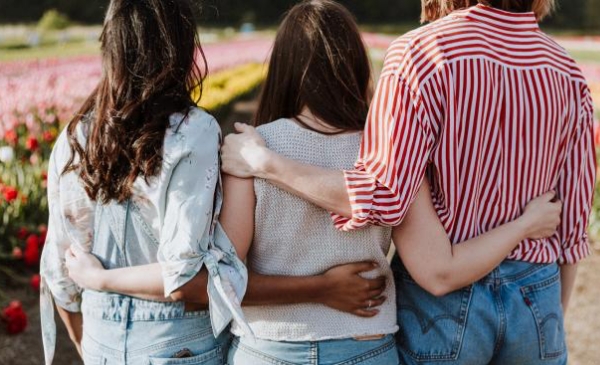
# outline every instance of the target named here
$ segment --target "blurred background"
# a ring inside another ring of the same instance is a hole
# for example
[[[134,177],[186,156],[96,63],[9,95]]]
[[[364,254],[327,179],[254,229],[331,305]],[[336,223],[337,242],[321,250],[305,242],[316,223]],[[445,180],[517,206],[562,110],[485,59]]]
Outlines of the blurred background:
[[[0,365],[43,364],[39,318],[39,260],[47,229],[46,173],[50,151],[57,136],[95,86],[101,73],[98,40],[107,0],[0,0]],[[235,121],[249,121],[256,107],[256,98],[265,74],[272,41],[280,18],[297,1],[289,0],[198,0],[199,21],[198,28],[210,70],[200,105],[215,115],[227,134]],[[600,194],[597,194],[590,230],[594,255],[582,263],[571,307],[566,319],[566,327],[571,354],[569,364],[582,365],[600,364],[600,348],[597,344],[597,335],[600,331],[600,235]],[[600,117],[600,0],[559,0],[559,8],[555,15],[543,22],[542,28],[554,36],[580,64],[591,87],[596,106],[596,118]],[[341,0],[357,17],[370,52],[375,78],[379,72],[386,49],[394,38],[419,25],[420,0]],[[56,364],[81,364],[63,328],[60,324]],[[600,133],[596,130],[596,143],[600,147]]]

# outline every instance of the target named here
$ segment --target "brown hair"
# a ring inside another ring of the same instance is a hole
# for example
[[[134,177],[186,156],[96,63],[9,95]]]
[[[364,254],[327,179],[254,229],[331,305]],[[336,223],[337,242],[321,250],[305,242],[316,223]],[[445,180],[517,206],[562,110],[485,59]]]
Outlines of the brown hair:
[[[520,13],[525,12],[533,12],[538,20],[541,20],[552,13],[556,6],[556,0],[422,0],[422,5],[421,22],[429,22],[437,20],[447,15],[456,10],[464,9],[475,5],[480,4],[507,11]]]
[[[131,198],[133,182],[140,176],[146,179],[159,174],[162,163],[163,140],[170,123],[170,115],[176,112],[187,113],[196,102],[191,96],[191,90],[202,83],[206,70],[206,63],[197,35],[194,8],[185,0],[111,0],[101,36],[102,74],[100,82],[68,126],[68,136],[72,154],[64,172],[78,170],[84,188],[90,199],[104,203],[114,200],[121,202]],[[77,125],[86,119],[89,124],[89,135],[84,149],[77,139]],[[201,70],[195,59],[198,48],[205,67]]]
[[[371,96],[371,72],[369,58],[354,17],[348,10],[338,3],[328,0],[306,0],[293,7],[286,15],[278,31],[269,65],[268,75],[264,84],[258,110],[254,121],[256,126],[282,118],[295,118],[307,128],[312,129],[300,121],[298,117],[304,107],[309,108],[313,115],[342,132],[352,130],[363,130]]]

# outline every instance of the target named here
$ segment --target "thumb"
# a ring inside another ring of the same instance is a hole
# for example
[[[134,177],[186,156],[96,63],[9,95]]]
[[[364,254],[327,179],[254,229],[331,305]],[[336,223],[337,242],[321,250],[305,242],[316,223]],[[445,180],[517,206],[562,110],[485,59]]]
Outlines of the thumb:
[[[544,201],[547,202],[551,202],[556,197],[556,193],[554,190],[550,190],[541,196]]]

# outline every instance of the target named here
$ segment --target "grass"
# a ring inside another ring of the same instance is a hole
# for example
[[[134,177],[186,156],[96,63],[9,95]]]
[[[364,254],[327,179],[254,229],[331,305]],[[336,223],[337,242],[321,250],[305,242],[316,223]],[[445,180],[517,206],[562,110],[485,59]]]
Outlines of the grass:
[[[568,50],[570,55],[578,62],[585,63],[589,63],[591,62],[596,63],[600,63],[600,50],[595,51],[589,50]]]
[[[61,44],[53,44],[43,45],[33,48],[28,47],[22,48],[5,49],[0,51],[0,62],[5,61],[21,61],[48,58],[63,58],[77,56],[99,54],[99,43],[93,42],[80,41],[78,42],[72,42]]]

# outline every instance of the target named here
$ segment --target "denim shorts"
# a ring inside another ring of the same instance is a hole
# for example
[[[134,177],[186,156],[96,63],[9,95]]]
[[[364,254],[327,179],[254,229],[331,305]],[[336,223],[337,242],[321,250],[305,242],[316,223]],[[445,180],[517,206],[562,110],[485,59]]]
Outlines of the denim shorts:
[[[185,312],[183,303],[164,303],[141,300],[121,295],[84,291],[82,305],[84,328],[82,343],[83,360],[86,365],[109,365],[113,364],[134,365],[223,365],[227,354],[230,336],[227,331],[218,338],[214,337],[208,311]],[[183,351],[188,353],[189,357],[174,358],[175,354]]]
[[[567,364],[567,358],[561,301],[560,268],[555,264],[533,264],[507,260],[486,277],[473,285],[438,298],[430,294],[418,286],[398,261],[392,263],[397,289],[398,322],[400,327],[397,337],[399,355],[402,364],[471,365],[493,364],[528,365],[544,364],[549,365]]]
[[[289,342],[257,340],[235,337],[229,350],[228,365],[352,365],[356,364],[365,365],[399,365],[399,361],[395,341],[393,335],[387,335],[380,339],[359,341],[354,339],[329,340],[310,342]]]

